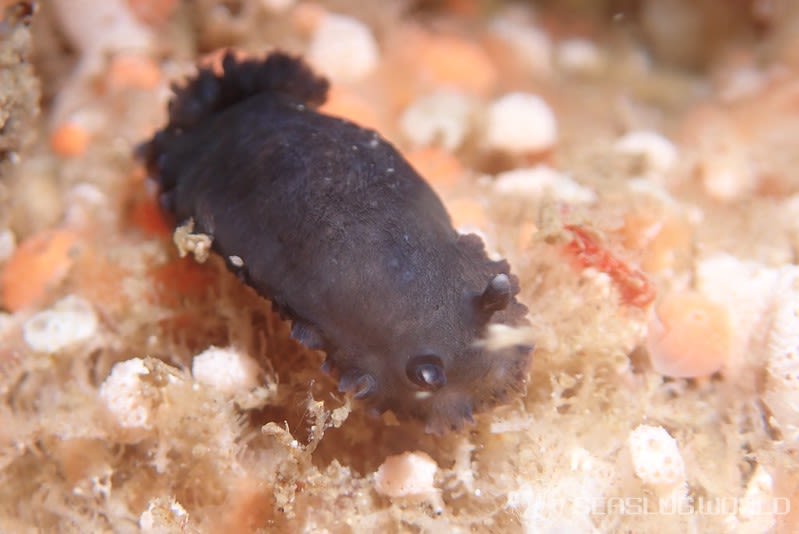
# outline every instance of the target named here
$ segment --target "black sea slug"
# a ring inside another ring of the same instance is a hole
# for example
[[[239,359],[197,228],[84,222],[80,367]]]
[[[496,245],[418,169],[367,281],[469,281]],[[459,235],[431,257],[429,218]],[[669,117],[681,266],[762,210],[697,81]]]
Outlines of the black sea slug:
[[[527,308],[517,301],[518,282],[506,261],[490,261],[479,236],[457,234],[439,197],[389,142],[373,131],[314,110],[325,101],[329,82],[315,75],[302,60],[278,51],[260,60],[238,60],[231,54],[224,56],[221,75],[205,68],[176,91],[169,107],[169,123],[139,149],[150,175],[159,185],[161,206],[180,224],[193,219],[195,231],[212,237],[212,249],[226,259],[227,266],[292,321],[292,336],[306,346],[327,352],[326,366],[339,374],[339,389],[367,402],[378,414],[390,409],[400,418],[420,419],[431,433],[460,428],[475,413],[505,401],[525,384],[532,346],[512,344],[490,352],[480,341],[491,324],[524,325]]]

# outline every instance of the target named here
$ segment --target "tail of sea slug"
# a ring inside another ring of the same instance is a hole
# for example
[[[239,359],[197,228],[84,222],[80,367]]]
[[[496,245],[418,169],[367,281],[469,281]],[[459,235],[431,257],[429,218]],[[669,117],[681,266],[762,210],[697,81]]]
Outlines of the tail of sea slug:
[[[149,141],[139,147],[137,153],[144,161],[151,176],[159,176],[159,157],[166,152],[171,141],[212,115],[232,106],[256,94],[267,93],[284,94],[309,107],[315,108],[324,103],[330,83],[324,78],[316,75],[302,59],[279,51],[271,53],[264,59],[237,60],[230,50],[222,59],[222,73],[217,75],[212,68],[201,68],[197,75],[181,86],[173,86],[174,96],[169,105],[169,123]]]

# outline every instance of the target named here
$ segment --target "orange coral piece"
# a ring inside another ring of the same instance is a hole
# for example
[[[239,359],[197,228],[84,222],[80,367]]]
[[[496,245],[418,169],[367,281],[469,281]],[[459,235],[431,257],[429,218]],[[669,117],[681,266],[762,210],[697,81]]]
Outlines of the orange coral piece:
[[[446,202],[446,205],[452,219],[453,225],[457,228],[476,228],[482,230],[488,227],[488,219],[485,210],[481,204],[475,200],[467,198],[462,198]]]
[[[148,197],[134,201],[129,213],[129,221],[132,225],[140,230],[146,235],[156,237],[164,237],[169,235],[173,232],[171,226],[167,221],[162,211],[153,198]]]
[[[230,47],[228,48],[220,48],[213,51],[200,57],[198,61],[198,65],[203,68],[209,68],[217,75],[223,75],[223,59],[230,51],[236,60],[242,61],[251,57],[246,51],[236,48]]]
[[[464,170],[457,158],[448,152],[440,148],[432,147],[413,150],[406,154],[407,159],[416,170],[437,190],[446,190],[455,186],[464,173]]]
[[[106,312],[123,312],[129,308],[129,298],[125,291],[125,286],[122,282],[133,273],[119,260],[115,260],[110,258],[100,250],[90,248],[82,252],[75,266],[73,277],[78,293]]]
[[[323,7],[315,3],[309,2],[301,2],[294,7],[291,16],[291,22],[295,30],[302,35],[309,35],[315,31],[319,26],[324,18],[327,14],[327,10]]]
[[[640,308],[644,308],[653,302],[656,295],[655,289],[644,274],[626,263],[601,246],[597,238],[583,228],[576,225],[566,225],[565,229],[572,233],[573,238],[565,247],[566,252],[573,257],[579,269],[593,268],[608,275],[616,285],[624,304]]]
[[[159,266],[152,270],[151,274],[156,290],[155,300],[166,306],[175,306],[184,298],[195,298],[202,297],[207,291],[214,278],[212,272],[207,268],[199,264],[191,257],[187,257],[174,260]]]
[[[686,378],[708,376],[718,371],[723,365],[732,351],[732,328],[728,312],[725,308],[697,292],[687,292],[666,295],[657,307],[655,316],[650,323],[646,344],[653,367],[657,372],[666,376]]]
[[[457,87],[477,95],[487,96],[498,80],[496,68],[485,50],[473,42],[454,36],[432,36],[418,34],[408,41],[408,57],[418,64],[418,71],[430,81],[437,85]]]
[[[688,221],[674,214],[670,214],[660,217],[656,217],[650,214],[628,214],[625,218],[625,223],[622,230],[625,247],[634,250],[642,250],[641,267],[646,273],[661,273],[673,269],[679,255],[689,253],[693,237],[693,228]]]
[[[270,486],[264,482],[252,479],[241,479],[229,493],[225,506],[225,513],[215,518],[213,531],[226,532],[253,533],[260,531],[272,518],[274,497]]]
[[[327,102],[318,110],[323,113],[347,119],[361,126],[379,131],[383,130],[381,121],[374,107],[365,99],[353,92],[339,86],[332,86],[329,92]]]
[[[107,447],[102,440],[82,438],[58,440],[53,443],[51,451],[52,456],[59,466],[59,473],[71,484],[77,484],[81,479],[100,474],[110,460]]]
[[[58,155],[65,158],[77,157],[83,155],[87,150],[90,140],[90,134],[86,129],[74,123],[67,122],[57,127],[53,132],[50,138],[50,145],[52,150]]]
[[[73,263],[72,250],[78,238],[76,233],[67,229],[57,229],[37,234],[21,243],[7,263],[0,279],[3,305],[12,312],[32,306],[42,300],[49,290],[64,279]]]
[[[128,0],[128,4],[135,17],[141,22],[155,26],[159,26],[165,24],[174,13],[179,3],[178,0]]]
[[[108,69],[106,80],[109,88],[113,90],[131,89],[151,90],[157,87],[161,80],[161,70],[155,61],[144,54],[119,54],[113,58]]]
[[[517,230],[518,230],[516,244],[518,250],[523,251],[528,249],[533,241],[535,234],[540,230],[534,222],[525,221],[518,225]]]
[[[476,19],[481,13],[481,4],[476,0],[445,0],[444,4],[445,4],[447,11],[451,14],[466,18]]]

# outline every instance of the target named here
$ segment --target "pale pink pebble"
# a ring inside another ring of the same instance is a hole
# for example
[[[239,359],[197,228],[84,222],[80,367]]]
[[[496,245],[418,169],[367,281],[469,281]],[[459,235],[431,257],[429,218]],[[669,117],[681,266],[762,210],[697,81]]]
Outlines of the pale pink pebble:
[[[378,45],[370,28],[363,23],[351,17],[333,14],[326,14],[315,29],[307,54],[309,62],[335,82],[354,82],[362,79],[370,74],[377,66],[379,59]]]
[[[232,347],[223,348],[215,347],[210,347],[193,358],[192,365],[192,375],[197,381],[226,394],[234,394],[241,391],[246,391],[256,387],[259,383],[258,377],[260,369],[256,361],[246,354]]]
[[[416,495],[430,494],[437,491],[434,484],[434,480],[438,467],[435,461],[428,454],[421,452],[406,452],[399,455],[389,456],[378,469],[375,475],[375,487],[378,492],[389,497],[402,497]]]
[[[484,134],[484,142],[488,148],[494,149],[511,153],[530,153],[543,152],[551,149],[558,140],[558,128],[555,113],[545,100],[535,94],[518,92],[505,95],[494,101],[488,109],[487,122]]]

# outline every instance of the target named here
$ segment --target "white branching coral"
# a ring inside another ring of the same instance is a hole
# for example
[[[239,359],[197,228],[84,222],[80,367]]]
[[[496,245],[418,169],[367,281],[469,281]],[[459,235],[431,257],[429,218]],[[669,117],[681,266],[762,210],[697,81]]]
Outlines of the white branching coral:
[[[210,388],[201,387],[183,370],[169,365],[153,357],[131,359],[115,364],[110,374],[101,385],[98,397],[123,440],[133,443],[151,435],[152,429],[158,429],[157,438],[158,445],[149,459],[158,473],[164,473],[176,458],[182,455],[194,456],[197,452],[195,446],[199,443],[208,448],[215,447],[226,455],[225,461],[228,468],[234,465],[241,448],[237,444],[242,428],[235,404],[215,396]]]
[[[640,425],[631,432],[628,440],[633,466],[636,474],[643,482],[650,485],[659,490],[671,490],[685,482],[685,465],[676,442],[664,428],[658,426]]]
[[[763,402],[771,413],[773,423],[783,432],[785,441],[795,447],[799,438],[799,267],[793,265],[780,268],[772,268],[753,262],[743,261],[728,255],[718,255],[700,261],[697,267],[697,285],[710,296],[725,304],[731,315],[736,350],[725,366],[724,372],[732,381],[741,382],[765,369],[765,387],[762,394]]]
[[[589,451],[579,446],[571,447],[561,443],[563,450],[557,451],[558,459],[569,466],[568,470],[560,471],[556,477],[549,478],[545,475],[537,482],[528,481],[523,478],[519,479],[521,483],[517,489],[507,494],[507,507],[518,513],[523,531],[527,534],[546,532],[597,532],[591,514],[605,500],[608,491],[616,479],[614,466],[595,456]]]

